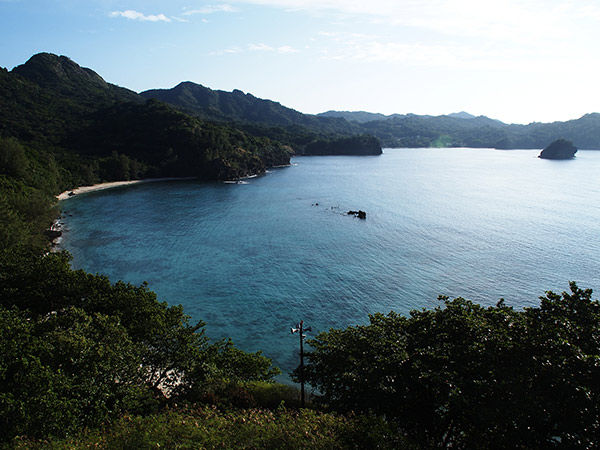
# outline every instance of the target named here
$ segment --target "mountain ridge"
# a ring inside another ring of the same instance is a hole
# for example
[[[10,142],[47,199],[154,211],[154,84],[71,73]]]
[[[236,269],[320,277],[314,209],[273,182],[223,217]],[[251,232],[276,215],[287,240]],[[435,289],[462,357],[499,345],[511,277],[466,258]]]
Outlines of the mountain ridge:
[[[17,74],[41,87],[60,95],[83,98],[88,97],[97,97],[100,92],[112,100],[118,100],[141,101],[141,97],[133,91],[107,82],[97,73],[91,69],[82,67],[65,55],[60,56],[49,53],[38,53],[30,58],[26,63],[17,66],[10,72]]]
[[[108,83],[93,70],[80,67],[68,57],[43,53],[32,56],[25,64],[16,67],[10,72],[4,70],[0,77],[0,89],[4,97],[16,103],[13,92],[7,92],[6,81],[13,76],[11,83],[16,84],[14,76],[33,83],[19,86],[25,91],[29,91],[22,103],[34,105],[42,99],[56,110],[49,121],[33,107],[25,111],[20,103],[12,115],[4,114],[5,123],[0,125],[0,131],[10,128],[12,123],[18,135],[25,136],[40,130],[39,135],[53,136],[67,129],[70,136],[73,130],[68,121],[91,120],[91,114],[101,106],[106,109],[119,102],[145,103],[150,99],[161,101],[201,121],[233,127],[247,134],[291,145],[299,153],[315,140],[331,140],[360,135],[371,135],[379,139],[384,147],[461,147],[509,149],[513,148],[540,149],[559,138],[571,139],[578,148],[600,149],[600,113],[590,113],[576,119],[564,122],[520,124],[508,124],[483,116],[476,117],[463,111],[440,116],[405,114],[386,115],[362,111],[354,112],[340,112],[330,111],[316,115],[304,114],[275,101],[262,99],[236,89],[230,92],[216,90],[188,81],[179,83],[175,88],[149,90],[138,94],[128,89]],[[22,131],[25,122],[36,122],[36,126]],[[59,136],[54,142],[63,142],[65,136]]]
[[[309,129],[318,133],[359,132],[359,130],[350,130],[347,123],[335,118],[321,119],[316,116],[302,113],[291,108],[286,107],[275,101],[263,99],[237,89],[230,92],[219,90],[214,90],[197,83],[185,81],[170,89],[154,89],[141,92],[140,95],[145,98],[163,101],[187,113],[209,120],[257,124],[273,127],[285,127],[289,128],[302,127]]]
[[[106,181],[137,179],[142,177],[193,176],[208,180],[236,179],[244,176],[263,173],[268,166],[289,164],[292,149],[265,137],[258,137],[228,124],[216,124],[187,115],[164,103],[145,99],[133,91],[108,83],[93,70],[82,67],[67,57],[41,52],[10,71],[0,69],[0,137],[17,139],[23,144],[39,152],[37,159],[52,159],[63,172],[59,184],[70,187]]]
[[[304,146],[309,143],[294,138],[294,133],[300,132],[303,136],[311,135],[311,139],[335,136],[339,138],[362,134],[372,135],[379,139],[384,147],[464,147],[510,149],[516,148],[531,149],[541,149],[560,137],[571,140],[580,148],[600,149],[600,116],[596,113],[586,114],[580,118],[564,122],[520,124],[509,124],[484,116],[475,116],[464,111],[439,116],[408,114],[385,115],[363,111],[330,111],[313,115],[301,113],[271,100],[264,100],[237,90],[230,92],[214,90],[189,81],[170,89],[150,90],[139,94],[146,98],[154,98],[168,103],[179,110],[210,120],[232,122],[261,135],[285,140],[292,145]]]

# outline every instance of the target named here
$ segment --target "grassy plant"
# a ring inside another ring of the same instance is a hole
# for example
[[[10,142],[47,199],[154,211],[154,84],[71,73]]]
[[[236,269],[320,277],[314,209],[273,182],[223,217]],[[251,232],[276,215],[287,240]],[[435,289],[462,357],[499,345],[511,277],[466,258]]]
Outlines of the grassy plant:
[[[164,411],[163,413],[146,417],[125,416],[100,430],[85,431],[75,437],[62,440],[36,442],[21,440],[15,442],[15,449],[94,449],[139,450],[164,448],[173,449],[250,449],[295,450],[299,448],[314,449],[407,449],[411,448],[390,424],[379,418],[360,416],[345,416],[304,409],[297,411],[281,407],[274,411],[261,409],[234,410],[220,411],[215,407],[203,407]]]

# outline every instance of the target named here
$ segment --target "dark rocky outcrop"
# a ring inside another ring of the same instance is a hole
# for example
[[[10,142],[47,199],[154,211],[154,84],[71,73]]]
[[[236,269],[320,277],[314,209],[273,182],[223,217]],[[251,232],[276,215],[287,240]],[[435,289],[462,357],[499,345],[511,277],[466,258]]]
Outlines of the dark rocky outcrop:
[[[49,229],[45,231],[45,235],[47,236],[49,240],[53,241],[57,239],[62,236],[62,231],[60,230]]]
[[[540,153],[539,158],[548,159],[570,159],[574,157],[578,149],[571,141],[562,138],[556,140],[549,145]]]
[[[355,211],[352,210],[347,212],[348,215],[354,215],[354,216],[359,218],[360,219],[366,219],[366,212],[361,210]]]

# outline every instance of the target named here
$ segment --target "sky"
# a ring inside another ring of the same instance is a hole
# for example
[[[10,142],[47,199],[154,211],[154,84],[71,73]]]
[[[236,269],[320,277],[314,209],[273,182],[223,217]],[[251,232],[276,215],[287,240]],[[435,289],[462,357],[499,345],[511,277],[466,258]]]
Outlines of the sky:
[[[464,111],[512,123],[550,122],[576,119],[585,114],[600,111],[600,0],[235,0],[229,1],[167,0],[0,0],[0,66],[10,70],[41,51],[67,56],[82,66],[93,69],[109,82],[138,92],[155,88],[169,88],[188,80],[211,88],[229,91],[238,89],[311,115],[329,110],[438,115]]]

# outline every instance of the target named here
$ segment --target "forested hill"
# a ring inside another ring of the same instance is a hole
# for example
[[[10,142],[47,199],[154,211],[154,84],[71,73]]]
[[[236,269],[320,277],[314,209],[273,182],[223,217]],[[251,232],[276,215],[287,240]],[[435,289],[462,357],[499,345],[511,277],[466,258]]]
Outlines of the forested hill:
[[[438,116],[407,114],[393,114],[388,116],[366,112],[330,111],[316,115],[304,114],[275,102],[261,99],[237,90],[232,92],[218,91],[190,82],[184,82],[171,89],[159,89],[142,92],[141,96],[163,101],[185,112],[202,118],[224,122],[235,122],[246,129],[262,135],[285,140],[292,144],[306,144],[305,135],[317,138],[324,134],[347,136],[361,134],[368,134],[377,137],[384,147],[464,147],[509,149],[514,148],[541,149],[560,137],[573,141],[577,147],[585,149],[600,149],[600,114],[589,114],[575,120],[550,123],[532,123],[528,125],[506,124],[500,121],[483,116],[476,117],[464,112]]]
[[[64,146],[72,133],[85,127],[90,121],[90,114],[118,102],[142,102],[146,101],[134,92],[105,82],[100,76],[91,70],[82,68],[66,57],[43,53],[34,56],[25,64],[16,67],[10,72],[0,68],[0,135],[4,137],[12,136],[27,142],[41,142]]]
[[[142,102],[138,94],[130,90],[108,83],[99,75],[90,69],[81,67],[66,56],[58,56],[47,53],[40,53],[29,59],[26,64],[20,65],[14,68],[12,73],[17,74],[41,87],[56,94],[74,99],[81,104],[87,104],[91,109],[96,109],[98,105],[92,105],[91,102],[130,101]]]
[[[352,121],[362,123],[392,119],[400,119],[410,117],[429,118],[433,118],[437,116],[426,115],[404,114],[396,114],[386,115],[378,113],[373,113],[362,111],[328,111],[324,113],[317,114],[317,117],[334,117],[343,118],[352,123]],[[447,117],[461,119],[476,119],[472,123],[476,123],[480,126],[487,125],[494,126],[503,126],[507,125],[499,121],[482,116],[477,117],[463,111],[458,113],[453,113],[438,117]]]
[[[67,57],[41,53],[11,71],[0,69],[0,137],[17,139],[19,143],[38,153],[36,159],[42,154],[51,156],[62,170],[61,186],[71,186],[118,179],[169,176],[195,176],[205,179],[229,179],[262,172],[268,166],[288,163],[292,150],[265,137],[258,137],[229,125],[218,125],[185,114],[163,103],[147,100],[133,91],[107,83],[94,71],[81,67]]]
[[[585,149],[600,149],[600,113],[587,114],[578,119],[564,122],[544,123],[532,123],[527,125],[509,124],[483,116],[474,116],[464,112],[438,116],[408,114],[404,115],[396,114],[387,116],[364,112],[345,112],[329,111],[317,117],[341,118],[359,125],[361,132],[374,135],[380,139],[385,147],[458,147],[516,149],[540,149],[557,139],[562,137],[574,142],[577,147]]]
[[[584,149],[600,149],[600,114],[595,113],[586,115],[576,120],[550,123],[532,123],[527,125],[505,124],[485,117],[467,118],[444,116],[418,116],[414,115],[398,116],[387,119],[368,122],[361,125],[362,130],[379,138],[386,145],[401,147],[458,147],[516,149],[541,149],[560,137],[573,141],[577,147]]]
[[[351,125],[345,120],[337,118],[323,118],[302,113],[273,101],[258,98],[249,93],[246,94],[239,90],[229,92],[218,90],[214,90],[192,82],[183,82],[171,89],[156,89],[143,92],[140,95],[146,98],[159,100],[170,104],[187,113],[211,120],[260,124],[270,127],[291,127],[297,131],[301,128],[305,128],[307,132],[355,134],[361,132],[358,128]]]
[[[578,119],[564,122],[544,123],[532,123],[527,125],[509,124],[483,116],[476,117],[464,112],[438,116],[406,114],[406,115],[395,114],[387,116],[363,112],[340,112],[330,111],[317,117],[343,118],[359,126],[361,132],[371,134],[379,138],[386,147],[461,147],[511,149],[541,149],[553,141],[562,137],[574,142],[577,147],[585,149],[600,149],[600,113],[588,114]]]

